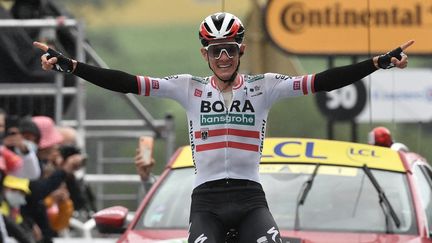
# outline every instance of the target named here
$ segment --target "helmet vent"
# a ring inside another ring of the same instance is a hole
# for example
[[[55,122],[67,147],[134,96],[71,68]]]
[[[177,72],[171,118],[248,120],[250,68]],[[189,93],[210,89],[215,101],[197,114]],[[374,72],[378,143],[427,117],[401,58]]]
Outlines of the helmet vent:
[[[213,19],[213,22],[216,28],[216,29],[220,31],[225,18],[225,14],[217,14],[219,15],[214,15],[212,19]]]
[[[227,27],[227,29],[231,29],[233,25],[235,20],[233,19],[231,19]]]

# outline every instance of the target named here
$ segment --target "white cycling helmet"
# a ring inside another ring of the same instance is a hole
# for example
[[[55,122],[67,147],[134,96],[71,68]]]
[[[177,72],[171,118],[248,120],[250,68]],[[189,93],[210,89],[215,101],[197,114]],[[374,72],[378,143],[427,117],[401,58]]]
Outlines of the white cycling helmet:
[[[200,25],[199,32],[199,38],[203,46],[207,46],[211,40],[217,40],[221,39],[234,38],[237,43],[242,43],[245,31],[244,27],[239,18],[238,18],[232,14],[225,12],[219,12],[208,16],[204,19]]]

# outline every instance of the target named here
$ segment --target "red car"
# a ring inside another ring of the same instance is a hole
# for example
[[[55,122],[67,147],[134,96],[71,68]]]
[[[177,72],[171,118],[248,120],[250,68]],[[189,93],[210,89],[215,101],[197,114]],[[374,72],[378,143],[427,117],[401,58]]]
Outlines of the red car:
[[[387,148],[355,143],[316,139],[292,138],[267,138],[265,142],[260,168],[261,180],[272,213],[280,229],[285,242],[314,243],[337,243],[372,242],[376,243],[417,242],[432,242],[432,169],[424,158],[415,153],[395,151]],[[187,232],[190,202],[194,175],[190,147],[182,147],[176,153],[150,192],[146,196],[137,210],[134,218],[130,223],[125,222],[127,208],[115,207],[102,210],[95,215],[96,225],[106,232],[123,232],[117,242],[187,242]],[[235,242],[235,232],[227,237],[227,242]]]

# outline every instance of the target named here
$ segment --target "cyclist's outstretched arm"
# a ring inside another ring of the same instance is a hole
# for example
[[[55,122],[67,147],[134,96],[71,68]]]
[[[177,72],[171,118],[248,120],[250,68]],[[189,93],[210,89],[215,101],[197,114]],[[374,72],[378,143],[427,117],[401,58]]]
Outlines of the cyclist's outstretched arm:
[[[378,69],[388,69],[393,67],[402,68],[407,67],[408,62],[408,58],[404,51],[414,43],[414,40],[410,40],[399,47],[383,55],[373,57],[373,58],[354,64],[330,69],[316,74],[314,84],[315,88],[315,92],[322,91],[331,91],[348,85],[360,80]]]
[[[67,73],[72,73],[100,87],[114,91],[124,93],[133,93],[138,94],[139,92],[137,80],[136,76],[121,71],[95,67],[66,57],[62,54],[50,48],[45,44],[38,42],[34,42],[33,45],[46,53],[41,56],[41,65],[44,70],[54,70]]]

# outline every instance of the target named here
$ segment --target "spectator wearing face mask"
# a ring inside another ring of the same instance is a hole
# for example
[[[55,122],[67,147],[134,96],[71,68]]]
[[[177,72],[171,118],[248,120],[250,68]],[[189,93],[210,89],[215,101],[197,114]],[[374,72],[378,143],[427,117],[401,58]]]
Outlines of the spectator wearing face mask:
[[[20,119],[19,126],[20,132],[25,140],[32,144],[31,145],[31,146],[37,149],[38,148],[38,144],[40,140],[40,135],[41,137],[40,131],[36,124],[32,121],[32,117],[28,116],[25,116]]]
[[[42,235],[39,227],[30,220],[21,214],[21,206],[26,205],[26,195],[30,194],[29,184],[29,180],[27,179],[6,175],[3,180],[2,199],[0,207],[0,211],[4,219],[7,232],[9,236],[15,238],[18,242],[25,243],[31,243],[36,242],[42,239]]]
[[[38,179],[41,175],[41,170],[39,164],[39,160],[37,157],[37,146],[32,142],[25,139],[21,132],[21,118],[14,116],[9,116],[6,120],[5,136],[3,142],[6,147],[14,152],[22,158],[22,166],[11,174],[18,177],[32,179]]]

